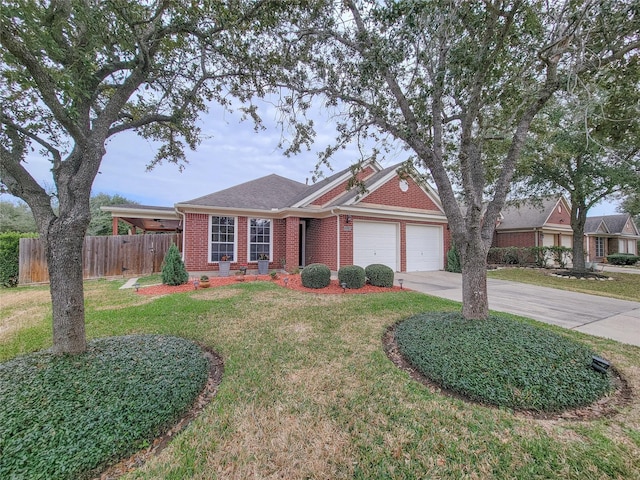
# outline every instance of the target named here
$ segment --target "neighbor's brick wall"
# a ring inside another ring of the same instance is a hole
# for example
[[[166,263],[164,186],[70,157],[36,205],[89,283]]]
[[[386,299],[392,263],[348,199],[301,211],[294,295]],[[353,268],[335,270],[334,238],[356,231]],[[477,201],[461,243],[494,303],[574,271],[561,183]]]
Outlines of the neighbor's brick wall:
[[[337,197],[347,192],[347,187],[349,182],[349,178],[343,182],[329,191],[324,194],[313,202],[312,201],[312,205],[320,206],[324,205],[328,203]],[[362,171],[357,174],[356,177],[359,180],[363,180],[375,173],[372,167],[368,166]]]
[[[410,188],[404,193],[400,188],[399,184],[400,178],[397,176],[392,179],[370,194],[365,196],[361,201],[362,203],[418,209],[434,211],[440,211],[439,207],[432,200],[412,178],[405,178]]]
[[[494,231],[494,239],[492,245],[494,247],[532,247],[536,245],[535,240],[536,232],[531,231],[529,232],[504,232]],[[539,245],[542,245],[541,240]]]

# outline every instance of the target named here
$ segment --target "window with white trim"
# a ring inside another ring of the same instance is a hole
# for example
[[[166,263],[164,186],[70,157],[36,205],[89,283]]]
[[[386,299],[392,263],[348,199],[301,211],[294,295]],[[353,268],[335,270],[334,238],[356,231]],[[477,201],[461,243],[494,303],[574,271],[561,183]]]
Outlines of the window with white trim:
[[[235,217],[211,216],[210,241],[210,262],[219,262],[225,255],[230,262],[235,260],[235,234],[236,226]]]
[[[605,238],[603,237],[596,237],[595,240],[596,253],[596,257],[604,257],[605,255]]]
[[[272,223],[270,219],[249,219],[249,261],[254,262],[260,259],[263,255],[270,259],[270,256]]]

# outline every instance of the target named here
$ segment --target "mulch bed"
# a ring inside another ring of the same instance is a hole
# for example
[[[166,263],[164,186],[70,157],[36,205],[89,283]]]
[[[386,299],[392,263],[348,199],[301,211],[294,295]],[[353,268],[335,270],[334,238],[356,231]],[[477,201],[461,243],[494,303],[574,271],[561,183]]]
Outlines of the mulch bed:
[[[320,289],[307,288],[303,286],[300,275],[279,274],[277,280],[272,280],[270,275],[258,275],[246,274],[242,281],[246,282],[259,281],[266,281],[274,283],[284,288],[310,293],[323,294],[362,294],[400,291],[402,288],[395,286],[390,288],[378,287],[367,284],[363,287],[359,289],[348,289],[343,290],[339,284],[338,280],[331,280],[330,286]],[[188,283],[179,286],[157,285],[146,287],[140,287],[137,293],[144,295],[162,295],[174,293],[186,292],[195,290],[194,284],[195,278],[191,278]],[[233,275],[228,277],[209,277],[210,288],[240,283],[240,279],[237,276]]]

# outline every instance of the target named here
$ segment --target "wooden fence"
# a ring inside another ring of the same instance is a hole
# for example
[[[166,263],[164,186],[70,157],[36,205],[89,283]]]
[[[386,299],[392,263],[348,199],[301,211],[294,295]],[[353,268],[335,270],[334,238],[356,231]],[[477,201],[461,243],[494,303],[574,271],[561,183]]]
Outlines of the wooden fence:
[[[180,248],[181,236],[177,234],[150,234],[146,235],[94,236],[85,237],[83,249],[83,275],[85,279],[105,277],[145,275],[160,272],[165,254],[171,244],[175,243]],[[43,242],[35,238],[21,238],[19,245],[19,284],[24,284],[48,282],[49,278]]]

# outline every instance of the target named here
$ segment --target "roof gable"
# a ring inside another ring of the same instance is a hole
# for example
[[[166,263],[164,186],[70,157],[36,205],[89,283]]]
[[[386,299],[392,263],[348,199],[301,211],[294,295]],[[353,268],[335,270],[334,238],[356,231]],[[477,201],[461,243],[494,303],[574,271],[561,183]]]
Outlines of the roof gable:
[[[416,179],[417,175],[415,171],[406,172],[401,176],[398,171],[404,167],[404,161],[380,171],[366,180],[364,193],[357,189],[350,191],[348,195],[333,202],[333,206],[345,206],[349,205],[356,206],[374,205],[388,207],[396,207],[406,209],[416,209],[443,212],[439,198],[436,192],[425,183]]]
[[[537,199],[533,199],[527,200],[522,203],[516,202],[512,202],[505,205],[501,212],[501,219],[500,224],[495,228],[498,230],[503,230],[527,228],[540,228],[549,224],[561,224],[570,226],[570,208],[566,199],[562,196],[554,196]]]
[[[348,188],[350,180],[354,177],[354,167],[350,166],[322,181],[315,184],[296,198],[291,205],[293,207],[304,207],[312,205],[317,207],[321,207],[333,202],[339,197],[348,195],[350,191]],[[380,171],[381,167],[377,162],[371,161],[362,167],[361,170],[355,173],[356,180],[363,181]]]
[[[640,236],[640,234],[635,224],[632,219],[630,214],[619,214],[615,215],[611,215],[588,217],[585,224],[585,234],[605,233],[612,235]]]

